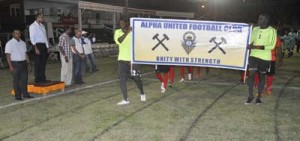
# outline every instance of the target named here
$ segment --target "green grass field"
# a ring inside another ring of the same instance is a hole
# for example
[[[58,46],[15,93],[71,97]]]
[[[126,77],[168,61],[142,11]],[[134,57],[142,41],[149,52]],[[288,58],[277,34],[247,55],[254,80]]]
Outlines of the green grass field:
[[[160,94],[160,85],[153,72],[154,67],[148,66],[141,66],[142,73],[148,73],[143,76],[144,87],[148,102],[141,102],[138,89],[132,81],[128,80],[128,87],[130,104],[126,106],[116,106],[122,97],[120,93],[117,75],[116,58],[100,58],[96,60],[101,71],[93,74],[87,74],[83,77],[86,84],[79,86],[72,86],[66,89],[66,93],[55,92],[46,96],[34,95],[36,99],[17,102],[10,94],[12,79],[7,70],[0,70],[0,140],[11,141],[89,141],[97,140],[106,141],[300,141],[300,77],[300,55],[297,55],[285,60],[284,65],[277,69],[272,95],[264,95],[262,105],[244,105],[247,94],[247,86],[240,84],[238,71],[219,69],[211,69],[207,75],[203,68],[201,79],[179,84],[179,77],[178,68],[176,68],[176,79],[174,88],[168,90],[166,94]],[[60,62],[47,64],[47,77],[52,80],[60,80]],[[30,74],[30,80],[33,80],[33,74]]]

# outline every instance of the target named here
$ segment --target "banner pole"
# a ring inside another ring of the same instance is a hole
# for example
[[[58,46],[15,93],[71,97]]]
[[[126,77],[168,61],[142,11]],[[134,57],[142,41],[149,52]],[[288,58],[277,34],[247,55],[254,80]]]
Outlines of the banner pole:
[[[243,84],[247,83],[246,82],[246,78],[248,67],[249,62],[250,50],[248,49],[248,45],[246,48],[247,48],[247,59],[246,63],[247,67],[246,66],[245,71],[243,79],[244,80]],[[251,35],[252,32],[250,32],[250,35],[248,39],[250,38],[251,40],[252,33]],[[249,46],[251,41],[249,40],[248,40],[248,44]],[[250,27],[251,31],[252,31],[252,26],[253,28],[252,24]]]

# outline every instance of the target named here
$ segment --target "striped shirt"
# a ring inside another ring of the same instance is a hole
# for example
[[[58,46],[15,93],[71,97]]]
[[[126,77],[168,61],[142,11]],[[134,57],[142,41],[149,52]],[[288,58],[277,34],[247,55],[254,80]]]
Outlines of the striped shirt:
[[[72,59],[72,53],[70,45],[70,40],[69,36],[65,33],[63,33],[59,38],[59,46],[62,47],[63,51],[64,49],[65,55],[69,58],[67,59]]]

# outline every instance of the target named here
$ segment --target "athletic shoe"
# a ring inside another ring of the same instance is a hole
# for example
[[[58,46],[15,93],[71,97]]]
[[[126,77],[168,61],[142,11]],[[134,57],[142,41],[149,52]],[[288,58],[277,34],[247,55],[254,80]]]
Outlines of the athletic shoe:
[[[164,83],[161,83],[161,89],[164,89]]]
[[[189,73],[188,76],[188,80],[192,80],[192,74]]]
[[[251,103],[254,98],[255,97],[248,97],[247,102],[246,100],[245,105],[247,105],[251,104]]]
[[[166,89],[164,87],[162,90],[161,88],[161,93],[165,93],[166,91]]]
[[[120,106],[122,105],[126,105],[129,104],[129,101],[123,100],[120,102],[116,104]]]
[[[140,97],[141,95],[141,101],[144,102],[146,101],[146,97],[144,93],[143,96],[141,93]]]
[[[272,94],[271,89],[268,89],[267,87],[266,93],[269,95],[271,95]]]
[[[256,101],[256,105],[260,105],[262,102],[260,98],[257,98]]]
[[[183,77],[179,82],[180,82],[180,83],[185,81]]]

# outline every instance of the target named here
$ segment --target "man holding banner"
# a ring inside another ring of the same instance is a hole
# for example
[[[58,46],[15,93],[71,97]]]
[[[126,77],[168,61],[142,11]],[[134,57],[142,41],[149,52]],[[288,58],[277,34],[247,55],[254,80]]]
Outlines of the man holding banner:
[[[274,49],[276,42],[277,33],[275,29],[269,25],[270,19],[269,15],[265,14],[261,14],[259,17],[258,22],[258,26],[253,28],[252,32],[251,41],[249,48],[251,51],[249,59],[249,95],[247,101],[244,103],[247,105],[251,103],[254,98],[253,91],[255,73],[258,71],[259,75],[258,96],[256,100],[257,105],[262,103],[261,98],[265,85],[265,79],[266,73],[270,65],[270,62],[272,58],[271,51],[272,50]]]
[[[131,28],[129,23],[129,19],[125,18],[121,18],[120,21],[120,27],[121,29],[116,30],[114,36],[114,40],[118,46],[119,48],[118,63],[118,67],[120,82],[120,88],[123,95],[123,100],[116,105],[124,105],[129,104],[127,91],[127,87],[126,80],[129,78],[133,79],[136,83],[140,91],[141,101],[146,101],[146,98],[144,93],[143,86],[141,78],[141,76],[137,67],[137,65],[132,65],[131,62],[131,43],[132,45],[131,36]]]

